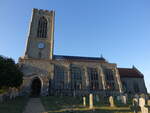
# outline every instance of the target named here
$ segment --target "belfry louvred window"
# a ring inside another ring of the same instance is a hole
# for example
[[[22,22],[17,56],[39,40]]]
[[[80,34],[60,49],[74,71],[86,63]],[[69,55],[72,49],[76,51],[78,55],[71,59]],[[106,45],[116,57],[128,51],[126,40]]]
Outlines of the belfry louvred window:
[[[46,38],[47,36],[47,21],[45,17],[41,17],[39,20],[38,24],[37,35],[38,38]]]

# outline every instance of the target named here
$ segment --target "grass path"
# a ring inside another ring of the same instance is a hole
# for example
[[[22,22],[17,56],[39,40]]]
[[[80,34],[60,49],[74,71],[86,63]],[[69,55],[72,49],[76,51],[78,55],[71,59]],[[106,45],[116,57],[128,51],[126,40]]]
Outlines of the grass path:
[[[43,113],[45,110],[42,104],[41,103],[40,98],[30,98],[30,100],[29,100],[24,112],[22,113]]]

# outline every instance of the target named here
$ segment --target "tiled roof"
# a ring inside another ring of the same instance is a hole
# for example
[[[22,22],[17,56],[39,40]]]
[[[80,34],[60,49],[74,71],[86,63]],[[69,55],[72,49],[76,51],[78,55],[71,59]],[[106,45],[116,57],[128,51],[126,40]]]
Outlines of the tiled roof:
[[[121,78],[126,77],[139,78],[143,78],[143,74],[141,73],[136,69],[132,68],[118,68],[119,73]]]
[[[102,57],[89,57],[75,56],[70,56],[58,55],[54,55],[54,59],[59,60],[82,60],[86,61],[84,60],[89,61],[99,61],[97,60],[103,61],[107,61]]]

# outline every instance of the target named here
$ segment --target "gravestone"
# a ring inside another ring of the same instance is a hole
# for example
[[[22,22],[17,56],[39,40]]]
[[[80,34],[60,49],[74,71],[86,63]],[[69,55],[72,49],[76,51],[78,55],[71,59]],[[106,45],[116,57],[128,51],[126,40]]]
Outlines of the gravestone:
[[[12,98],[15,99],[16,95],[15,88],[12,88]]]
[[[145,105],[145,100],[142,96],[140,99],[139,97],[139,105],[140,107],[144,107]]]
[[[76,94],[75,89],[73,92],[73,95],[75,98]]]
[[[114,104],[114,101],[113,96],[110,96],[109,99],[110,106],[112,107],[116,106]]]
[[[122,98],[121,99],[123,104],[127,104],[127,99],[125,95],[124,95],[120,97]]]
[[[93,94],[90,94],[89,97],[89,108],[92,109],[93,107]]]
[[[13,98],[13,93],[11,92],[13,92],[11,87],[9,90],[9,99],[12,100]]]
[[[138,99],[137,98],[133,98],[133,102],[132,100],[133,104],[135,104],[139,105]]]
[[[138,99],[139,99],[139,95],[137,94],[136,93],[134,97]]]
[[[3,94],[0,94],[0,101],[2,104],[3,100]]]
[[[19,96],[19,91],[16,87],[15,93],[16,91],[16,97]]]
[[[150,100],[147,100],[147,105],[150,106]]]
[[[137,98],[133,98],[133,109],[134,113],[138,113],[139,109],[138,111],[139,106],[138,103],[138,99]]]
[[[6,101],[9,99],[9,94],[10,93],[6,92],[3,94],[3,100]]]
[[[121,96],[117,96],[117,101],[121,102],[119,101],[121,101]]]
[[[141,97],[139,100],[139,105],[141,109],[141,113],[148,113],[148,109],[149,108],[145,107],[145,98]]]
[[[83,97],[83,105],[85,108],[86,104],[86,97]]]
[[[99,102],[99,97],[100,96],[96,95],[96,101]]]

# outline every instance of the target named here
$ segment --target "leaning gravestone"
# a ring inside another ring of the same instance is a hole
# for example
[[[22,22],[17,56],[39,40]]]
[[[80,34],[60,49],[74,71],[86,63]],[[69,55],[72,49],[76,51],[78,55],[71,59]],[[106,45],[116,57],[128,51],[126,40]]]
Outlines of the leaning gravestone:
[[[89,108],[92,109],[93,107],[93,95],[91,93],[89,96]]]
[[[110,96],[109,99],[110,106],[112,107],[116,106],[114,104],[114,101],[113,96]]]

